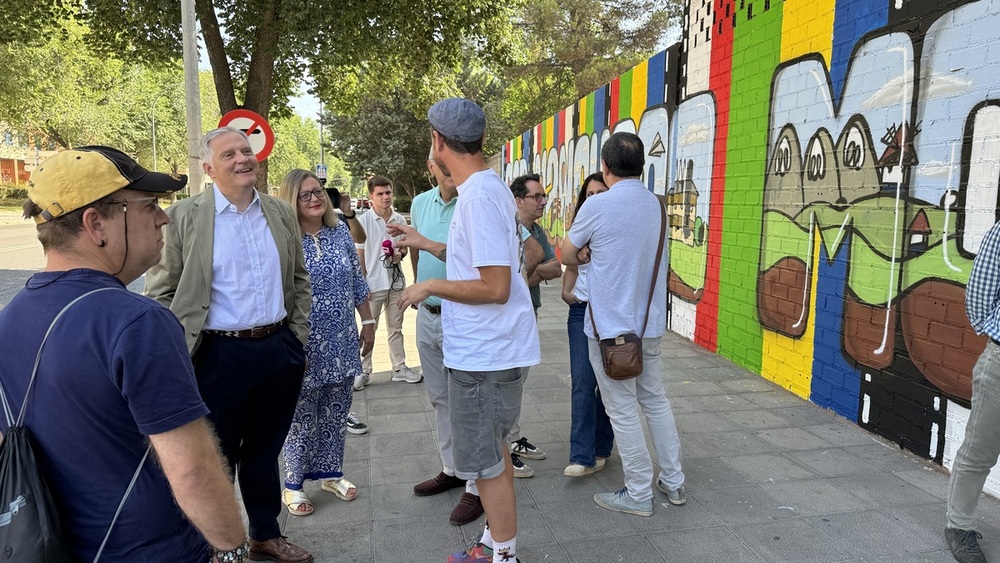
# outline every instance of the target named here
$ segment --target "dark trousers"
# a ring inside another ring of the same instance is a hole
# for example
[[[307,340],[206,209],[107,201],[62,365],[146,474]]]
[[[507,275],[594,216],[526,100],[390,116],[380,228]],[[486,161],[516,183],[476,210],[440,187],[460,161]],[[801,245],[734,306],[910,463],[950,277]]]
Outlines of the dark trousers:
[[[258,339],[244,339],[205,334],[193,360],[202,398],[211,412],[208,416],[220,441],[222,452],[229,464],[231,472],[238,478],[243,502],[249,518],[249,534],[251,539],[265,541],[282,535],[277,520],[281,507],[281,484],[277,460],[288,432],[299,394],[304,373],[305,361],[303,346],[286,325],[271,335]]]

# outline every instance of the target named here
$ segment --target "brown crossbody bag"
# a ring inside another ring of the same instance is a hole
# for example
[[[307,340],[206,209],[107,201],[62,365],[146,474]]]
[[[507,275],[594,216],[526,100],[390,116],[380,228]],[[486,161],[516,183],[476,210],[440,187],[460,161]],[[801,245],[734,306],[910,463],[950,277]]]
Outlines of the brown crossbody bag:
[[[642,336],[648,323],[649,311],[658,274],[659,265],[661,261],[666,229],[666,212],[661,202],[661,227],[652,279],[650,284],[643,326],[639,335],[632,333],[623,334],[613,338],[601,339],[598,333],[594,319],[592,306],[588,306],[595,338],[599,343],[604,370],[608,377],[615,380],[626,380],[636,377],[641,374],[643,369],[642,356]]]

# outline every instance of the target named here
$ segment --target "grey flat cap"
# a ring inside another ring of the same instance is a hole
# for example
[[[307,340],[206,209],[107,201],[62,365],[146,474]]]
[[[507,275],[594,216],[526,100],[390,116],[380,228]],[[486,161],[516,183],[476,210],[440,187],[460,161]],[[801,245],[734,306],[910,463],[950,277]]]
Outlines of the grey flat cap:
[[[473,142],[482,138],[485,130],[486,118],[482,109],[475,103],[470,100],[462,98],[448,98],[438,102],[429,109],[427,116],[431,126],[443,136],[461,142]]]

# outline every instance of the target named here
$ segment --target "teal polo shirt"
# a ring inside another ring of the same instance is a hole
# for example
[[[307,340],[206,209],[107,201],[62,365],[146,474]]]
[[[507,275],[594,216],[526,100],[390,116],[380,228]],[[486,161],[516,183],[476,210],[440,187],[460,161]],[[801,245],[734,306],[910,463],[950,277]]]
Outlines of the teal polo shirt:
[[[412,200],[410,209],[411,219],[411,224],[423,237],[436,242],[447,243],[448,234],[456,206],[457,196],[447,203],[441,198],[439,188],[435,187],[431,190],[419,194]],[[432,279],[446,279],[446,264],[430,253],[422,250],[419,255],[416,276],[416,282]],[[430,306],[441,306],[441,299],[435,296],[430,296],[423,302]]]

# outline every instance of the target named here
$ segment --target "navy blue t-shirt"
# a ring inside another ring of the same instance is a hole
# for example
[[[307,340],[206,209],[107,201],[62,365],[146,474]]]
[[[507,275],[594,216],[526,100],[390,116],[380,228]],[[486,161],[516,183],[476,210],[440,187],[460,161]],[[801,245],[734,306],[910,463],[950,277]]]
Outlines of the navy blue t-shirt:
[[[39,463],[57,503],[75,558],[91,561],[109,527],[115,511],[147,447],[146,436],[167,432],[206,415],[208,411],[201,399],[179,321],[168,309],[148,298],[129,292],[116,277],[92,270],[80,269],[63,272],[43,272],[33,275],[0,315],[0,382],[16,416],[22,402],[41,340],[56,314],[73,299],[95,288],[111,287],[116,289],[93,294],[76,303],[55,325],[45,345],[35,384],[28,402],[25,424],[37,439]],[[205,561],[208,555],[206,542],[180,511],[154,454],[150,454],[101,557],[109,561]],[[8,424],[0,415],[0,424],[5,432]]]

